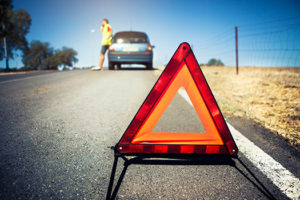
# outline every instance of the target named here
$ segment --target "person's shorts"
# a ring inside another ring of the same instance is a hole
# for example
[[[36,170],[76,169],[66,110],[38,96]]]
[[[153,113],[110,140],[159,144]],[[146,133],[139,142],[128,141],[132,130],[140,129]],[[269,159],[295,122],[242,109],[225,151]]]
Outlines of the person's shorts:
[[[102,45],[101,50],[101,54],[105,54],[109,47],[109,45]]]

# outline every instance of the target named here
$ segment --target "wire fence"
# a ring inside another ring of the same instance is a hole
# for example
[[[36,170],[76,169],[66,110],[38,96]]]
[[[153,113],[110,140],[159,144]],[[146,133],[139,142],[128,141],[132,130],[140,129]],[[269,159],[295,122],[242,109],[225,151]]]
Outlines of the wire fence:
[[[242,66],[276,67],[300,67],[300,17],[293,17],[284,19],[261,22],[261,23],[242,25],[237,26],[238,28],[238,43],[239,65]],[[207,39],[200,42],[195,46],[197,51],[209,58],[219,58],[227,65],[235,66],[235,58],[236,54],[235,43],[235,32],[234,27],[230,27],[222,32],[218,33]]]

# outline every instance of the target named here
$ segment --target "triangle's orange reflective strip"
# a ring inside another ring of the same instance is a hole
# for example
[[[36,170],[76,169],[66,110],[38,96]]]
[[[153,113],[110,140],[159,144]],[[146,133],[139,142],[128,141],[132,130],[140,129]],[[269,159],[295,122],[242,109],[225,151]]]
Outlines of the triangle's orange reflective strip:
[[[131,142],[132,143],[146,143],[169,144],[193,144],[197,145],[201,144],[206,145],[222,145],[224,144],[202,97],[184,61],[180,67],[177,73],[170,82],[164,93],[153,108],[151,112]],[[205,133],[183,133],[161,132],[154,132],[152,131],[156,124],[159,120],[178,91],[180,87],[184,87],[187,92],[196,111],[205,129]]]

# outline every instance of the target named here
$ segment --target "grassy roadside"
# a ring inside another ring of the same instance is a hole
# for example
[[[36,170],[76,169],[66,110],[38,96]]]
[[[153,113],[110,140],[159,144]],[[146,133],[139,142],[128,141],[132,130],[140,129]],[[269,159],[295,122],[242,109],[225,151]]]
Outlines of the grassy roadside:
[[[202,67],[202,70],[224,116],[229,117],[245,117],[255,121],[272,132],[281,136],[287,140],[291,145],[300,150],[300,68],[268,68],[246,67],[240,68],[239,75],[235,75],[235,68],[231,67]]]

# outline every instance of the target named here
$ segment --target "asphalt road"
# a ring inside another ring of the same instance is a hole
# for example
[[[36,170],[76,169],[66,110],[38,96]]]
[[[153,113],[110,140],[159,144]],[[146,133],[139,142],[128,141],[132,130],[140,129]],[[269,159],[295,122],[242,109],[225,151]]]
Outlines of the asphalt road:
[[[113,152],[109,147],[115,144],[120,138],[157,79],[153,71],[141,70],[129,70],[94,72],[86,70],[76,71],[41,73],[18,75],[0,76],[0,199],[105,199],[113,161]],[[132,164],[128,168],[117,195],[117,199],[268,199],[267,195],[241,163],[234,159],[230,160],[218,157],[196,159],[192,162],[180,162],[171,160],[159,160],[159,164]],[[250,120],[238,118],[226,118],[232,125],[249,139],[296,176],[300,177],[299,163],[300,159],[299,152],[287,145],[287,143]],[[194,109],[178,94],[174,99],[157,125],[155,131],[194,131],[203,129]],[[263,185],[277,199],[289,199],[262,171],[257,168],[240,152],[239,157]],[[119,175],[123,168],[121,161],[116,174]]]

